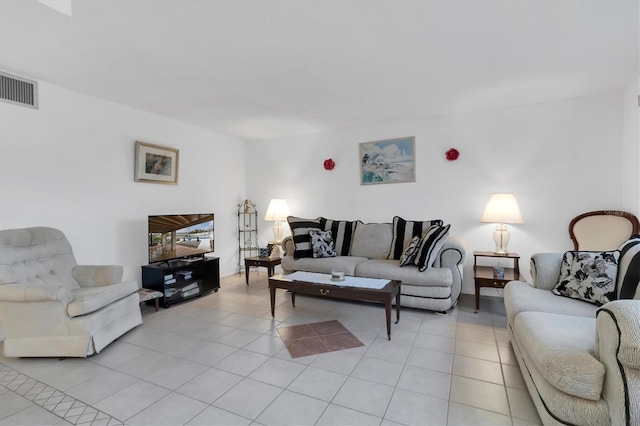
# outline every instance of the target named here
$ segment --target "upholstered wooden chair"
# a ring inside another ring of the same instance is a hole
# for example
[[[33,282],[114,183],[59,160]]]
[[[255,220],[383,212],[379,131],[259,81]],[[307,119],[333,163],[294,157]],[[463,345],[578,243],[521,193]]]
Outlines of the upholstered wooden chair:
[[[569,225],[569,233],[574,245],[574,250],[581,250],[585,251],[596,250],[615,250],[632,235],[640,233],[640,222],[636,216],[628,212],[613,210],[599,210],[581,214],[572,219]]]

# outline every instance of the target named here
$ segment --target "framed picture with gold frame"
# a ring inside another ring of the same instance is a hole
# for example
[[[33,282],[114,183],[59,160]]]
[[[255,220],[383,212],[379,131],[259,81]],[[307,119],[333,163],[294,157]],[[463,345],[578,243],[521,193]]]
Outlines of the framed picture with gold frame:
[[[144,182],[168,184],[178,184],[179,150],[163,146],[136,141],[135,146],[135,156],[134,179],[137,182]]]

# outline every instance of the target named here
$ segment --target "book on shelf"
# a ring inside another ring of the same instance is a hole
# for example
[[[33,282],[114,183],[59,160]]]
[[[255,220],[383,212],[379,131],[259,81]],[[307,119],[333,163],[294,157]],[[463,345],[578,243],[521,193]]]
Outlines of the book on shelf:
[[[170,289],[165,289],[164,293],[164,297],[167,298],[172,297],[177,294],[179,294],[179,292],[177,289],[173,288],[168,288]]]
[[[194,288],[198,288],[198,284],[194,282],[181,288],[180,291],[184,293],[194,289]]]
[[[180,271],[176,271],[174,274],[184,280],[191,279],[192,277],[192,271],[186,270],[182,270]]]
[[[166,278],[164,282],[165,285],[172,284],[176,283],[178,281],[174,278],[167,280]]]
[[[185,292],[181,292],[183,297],[186,297],[197,294],[200,292],[200,289],[196,287],[196,288],[190,290]]]
[[[174,278],[174,275],[172,274],[166,274],[168,275],[164,275],[164,279],[165,281],[170,280]]]

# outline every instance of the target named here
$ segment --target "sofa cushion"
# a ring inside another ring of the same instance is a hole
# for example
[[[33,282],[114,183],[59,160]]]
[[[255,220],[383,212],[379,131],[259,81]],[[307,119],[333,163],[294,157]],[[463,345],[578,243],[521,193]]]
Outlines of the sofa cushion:
[[[425,271],[420,272],[418,267],[411,265],[400,267],[398,260],[388,259],[372,259],[358,264],[356,268],[356,276],[375,278],[381,278],[395,280],[400,280],[404,284],[433,287],[445,287],[450,288],[453,282],[452,271],[448,268],[431,268]],[[450,289],[446,291],[450,293]]]
[[[420,271],[424,271],[429,267],[433,265],[439,251],[447,240],[450,227],[450,225],[443,226],[433,225],[422,235],[418,251],[414,260],[414,264],[419,267]]]
[[[392,242],[388,259],[400,259],[405,249],[409,244],[414,236],[422,236],[427,229],[434,225],[443,226],[443,220],[412,221],[406,220],[398,216],[393,217],[393,227]]]
[[[335,257],[336,255],[332,233],[330,230],[324,231],[316,229],[311,229],[309,232],[313,254],[313,258],[331,257]]]
[[[309,230],[316,229],[321,230],[320,222],[320,218],[312,219],[301,218],[292,216],[287,217],[287,218],[291,231],[292,238],[294,242],[295,249],[293,255],[295,259],[307,257],[313,257],[313,253],[311,245],[311,239],[309,235]]]
[[[357,265],[368,260],[368,258],[352,256],[341,256],[321,258],[307,258],[295,259],[291,256],[284,256],[281,261],[281,266],[284,271],[304,271],[330,274],[334,270],[344,271],[345,275],[356,276],[355,271]]]
[[[568,394],[595,401],[600,399],[605,371],[604,366],[594,357],[596,337],[596,319],[584,317],[536,312],[523,312],[516,317],[514,325],[514,333],[522,350],[528,354],[538,370],[551,385]]]
[[[620,255],[618,266],[617,291],[617,299],[640,299],[640,235],[634,235],[619,247]]]
[[[420,236],[414,236],[413,238],[402,254],[399,260],[399,266],[404,266],[409,265],[413,263],[418,251],[421,238]]]
[[[365,257],[371,259],[386,259],[389,253],[392,237],[392,223],[364,223],[357,220],[351,252],[351,256]]]
[[[87,314],[98,310],[112,303],[137,291],[138,287],[136,281],[132,281],[105,286],[80,288],[71,290],[74,299],[67,305],[67,311],[70,317],[74,317]]]
[[[556,295],[582,300],[599,305],[615,300],[616,296],[615,292],[618,264],[619,251],[569,251],[564,254],[561,267],[559,281],[552,291]]]
[[[505,286],[504,293],[504,300],[507,317],[509,324],[513,324],[514,320],[519,313],[531,311],[562,314],[595,318],[598,306],[580,300],[561,297],[556,296],[549,290],[535,288],[526,282],[518,281],[512,281]]]
[[[356,221],[342,221],[320,218],[321,228],[325,230],[330,230],[332,233],[336,254],[340,256],[349,256],[356,226]]]

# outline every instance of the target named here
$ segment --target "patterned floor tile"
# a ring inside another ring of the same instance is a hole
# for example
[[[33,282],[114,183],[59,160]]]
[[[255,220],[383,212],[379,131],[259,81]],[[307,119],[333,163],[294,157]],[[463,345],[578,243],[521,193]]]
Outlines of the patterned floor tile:
[[[68,422],[75,425],[97,426],[101,425],[110,426],[123,426],[123,422],[62,392],[12,369],[4,364],[0,363],[0,384],[15,393],[24,397],[58,416]]]

